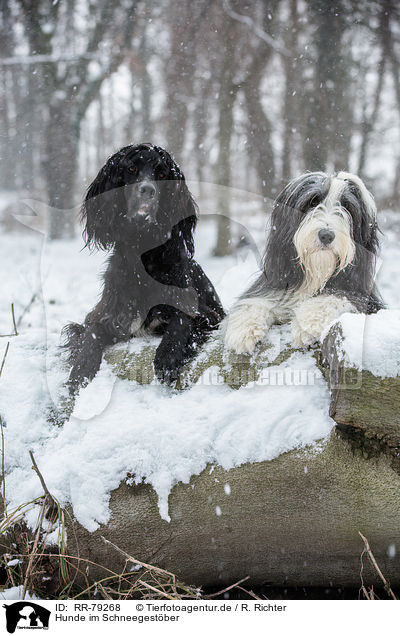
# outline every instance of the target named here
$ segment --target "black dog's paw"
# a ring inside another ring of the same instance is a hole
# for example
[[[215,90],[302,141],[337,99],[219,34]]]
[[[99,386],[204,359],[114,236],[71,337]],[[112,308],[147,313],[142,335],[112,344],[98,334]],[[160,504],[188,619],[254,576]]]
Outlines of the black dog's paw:
[[[80,389],[86,387],[90,381],[94,376],[89,368],[89,367],[74,365],[72,368],[70,375],[67,382],[68,391],[71,398],[76,397]]]
[[[157,379],[164,383],[172,386],[176,384],[179,379],[181,372],[185,362],[180,352],[175,349],[171,349],[167,350],[159,347],[156,352],[154,360],[154,369]]]
[[[85,387],[95,376],[100,366],[102,357],[101,351],[94,348],[86,355],[85,351],[78,356],[72,367],[67,383],[70,396],[72,397],[76,396],[80,389]]]

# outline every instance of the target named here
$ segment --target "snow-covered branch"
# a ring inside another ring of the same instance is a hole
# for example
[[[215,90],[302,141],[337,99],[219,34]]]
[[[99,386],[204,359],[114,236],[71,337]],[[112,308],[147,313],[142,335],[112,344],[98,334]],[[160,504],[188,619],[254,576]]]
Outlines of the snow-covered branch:
[[[25,65],[31,65],[45,63],[54,63],[74,61],[85,59],[93,60],[98,58],[98,53],[84,53],[80,55],[65,55],[61,56],[49,55],[37,55],[15,56],[4,58],[0,58],[0,66]]]
[[[290,52],[283,46],[277,42],[267,33],[259,27],[257,25],[254,20],[249,17],[238,13],[232,9],[229,3],[229,0],[223,0],[223,8],[226,13],[233,19],[246,25],[252,30],[255,35],[261,39],[278,53],[284,56],[289,56]]]

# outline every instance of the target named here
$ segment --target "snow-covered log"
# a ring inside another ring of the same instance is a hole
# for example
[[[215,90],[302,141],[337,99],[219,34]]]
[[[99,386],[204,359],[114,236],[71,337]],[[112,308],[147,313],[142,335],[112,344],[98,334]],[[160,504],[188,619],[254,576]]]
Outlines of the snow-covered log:
[[[80,554],[117,571],[125,559],[101,538],[104,537],[132,556],[172,571],[189,583],[202,584],[230,583],[249,575],[251,584],[268,582],[275,585],[358,585],[360,581],[360,557],[363,547],[358,531],[367,537],[381,568],[393,584],[400,584],[400,472],[397,458],[400,445],[400,385],[399,312],[381,312],[375,317],[346,315],[327,332],[320,351],[294,354],[284,329],[273,330],[270,344],[261,346],[254,357],[236,356],[225,359],[220,341],[214,339],[183,374],[181,389],[208,377],[211,383],[220,381],[234,388],[260,384],[265,396],[265,415],[258,410],[257,415],[268,428],[272,400],[279,395],[271,387],[281,380],[271,372],[280,369],[286,371],[291,360],[314,356],[329,382],[331,394],[330,414],[339,426],[318,444],[300,446],[266,461],[245,462],[230,468],[210,464],[187,482],[173,485],[167,500],[169,521],[162,517],[156,492],[149,483],[129,484],[125,481],[111,493],[109,521],[91,532],[76,522],[69,533],[71,552],[78,538]],[[152,359],[156,345],[149,343],[134,351],[117,347],[108,352],[107,359],[119,377],[147,384],[152,381]],[[249,411],[248,421],[243,420],[243,445],[248,438],[252,415]],[[376,583],[375,574],[365,562],[364,577],[371,584]],[[284,373],[283,380],[301,385],[301,377],[295,378]],[[298,395],[313,398],[306,386]]]
[[[265,374],[266,369],[277,366],[289,359],[294,352],[289,343],[288,330],[278,329],[272,329],[271,338],[260,346],[252,356],[237,354],[231,352],[227,353],[224,349],[223,342],[219,335],[212,337],[202,350],[191,362],[187,364],[174,388],[178,390],[188,389],[198,382],[223,383],[235,389],[254,383],[260,384],[269,382],[268,374]],[[112,366],[115,373],[119,378],[137,382],[143,385],[152,383],[154,379],[153,359],[159,341],[152,338],[147,344],[136,346],[134,342],[130,345],[123,344],[109,348],[105,354],[106,361]]]
[[[370,316],[346,314],[330,330],[322,344],[320,362],[329,383],[331,394],[330,414],[341,431],[352,438],[353,442],[376,451],[381,450],[389,454],[395,459],[399,456],[400,438],[400,311],[382,311],[377,314]]]
[[[220,467],[207,467],[200,475],[192,477],[189,483],[175,485],[169,497],[170,523],[160,517],[156,494],[150,485],[128,486],[125,482],[110,494],[111,520],[91,533],[78,524],[68,531],[69,551],[75,551],[77,539],[80,555],[116,571],[122,571],[124,558],[102,540],[103,536],[137,559],[154,564],[174,572],[184,581],[198,585],[230,583],[249,575],[251,585],[268,582],[274,585],[360,585],[360,556],[363,546],[357,531],[366,535],[382,570],[394,585],[400,582],[399,558],[395,550],[400,544],[400,478],[384,455],[365,458],[348,444],[333,434],[320,452],[304,449],[283,454],[274,460],[243,465],[227,471]],[[377,582],[366,561],[363,577],[371,584]],[[100,576],[103,570],[90,567],[90,576]]]

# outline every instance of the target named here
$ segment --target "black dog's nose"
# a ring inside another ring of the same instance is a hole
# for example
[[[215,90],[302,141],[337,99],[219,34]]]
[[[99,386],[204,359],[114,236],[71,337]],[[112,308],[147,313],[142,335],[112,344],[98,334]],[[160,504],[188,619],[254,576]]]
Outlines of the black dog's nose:
[[[318,232],[318,236],[320,241],[323,245],[329,245],[333,241],[335,237],[335,233],[332,231],[328,229],[322,229]]]
[[[154,197],[155,195],[156,190],[154,185],[150,182],[143,182],[138,186],[138,191],[142,198],[150,199]]]

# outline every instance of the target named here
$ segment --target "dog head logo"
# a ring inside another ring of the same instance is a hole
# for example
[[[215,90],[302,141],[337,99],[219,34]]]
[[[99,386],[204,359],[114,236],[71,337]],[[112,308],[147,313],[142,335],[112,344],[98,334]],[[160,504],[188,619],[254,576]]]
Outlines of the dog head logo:
[[[22,601],[3,606],[6,611],[6,626],[8,633],[13,634],[17,628],[20,629],[48,629],[49,619],[51,612],[36,603]]]

